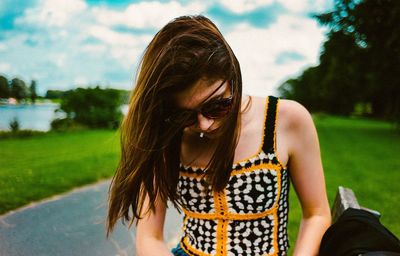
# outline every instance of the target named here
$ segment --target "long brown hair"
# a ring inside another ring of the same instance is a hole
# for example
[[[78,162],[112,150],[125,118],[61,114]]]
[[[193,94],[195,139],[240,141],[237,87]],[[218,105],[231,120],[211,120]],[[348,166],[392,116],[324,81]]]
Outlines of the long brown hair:
[[[207,179],[213,191],[223,190],[229,179],[240,127],[240,111],[242,91],[242,81],[239,63],[233,52],[216,26],[206,17],[200,15],[178,17],[170,22],[157,33],[146,49],[139,67],[135,87],[131,96],[128,112],[121,125],[121,157],[109,191],[109,208],[107,220],[107,236],[111,233],[116,222],[120,217],[131,224],[136,220],[140,219],[145,197],[148,196],[150,204],[146,212],[155,210],[155,202],[158,197],[164,202],[171,201],[178,209],[180,204],[176,191],[179,176],[180,150],[182,135],[182,130],[172,126],[163,121],[173,95],[191,86],[201,79],[208,79],[213,80],[220,79],[232,81],[234,97],[232,110],[219,128],[221,133],[214,153],[207,167]]]

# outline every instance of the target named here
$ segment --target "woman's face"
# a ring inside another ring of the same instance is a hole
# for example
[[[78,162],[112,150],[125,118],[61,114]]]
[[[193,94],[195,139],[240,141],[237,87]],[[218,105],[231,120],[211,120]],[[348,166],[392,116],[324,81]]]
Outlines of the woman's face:
[[[174,100],[176,107],[183,110],[195,110],[197,118],[195,122],[184,129],[184,133],[204,133],[204,136],[212,138],[217,136],[216,132],[224,118],[210,118],[201,113],[200,109],[207,104],[209,105],[222,99],[228,99],[231,95],[231,86],[229,81],[220,79],[210,82],[209,80],[201,79],[191,87],[175,95]]]

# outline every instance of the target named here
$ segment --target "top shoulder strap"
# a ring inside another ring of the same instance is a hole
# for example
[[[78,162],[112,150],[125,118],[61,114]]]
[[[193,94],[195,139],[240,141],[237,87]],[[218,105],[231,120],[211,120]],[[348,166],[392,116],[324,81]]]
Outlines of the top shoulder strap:
[[[279,101],[279,98],[272,96],[268,96],[267,101],[268,99],[267,112],[264,127],[264,137],[263,148],[262,148],[265,153],[274,153],[275,147],[276,128],[277,110],[278,105]]]

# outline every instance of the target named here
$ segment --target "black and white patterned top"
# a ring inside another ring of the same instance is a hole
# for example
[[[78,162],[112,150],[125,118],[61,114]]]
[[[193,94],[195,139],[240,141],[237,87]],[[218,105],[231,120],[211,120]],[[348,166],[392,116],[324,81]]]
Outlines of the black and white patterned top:
[[[276,131],[277,111],[279,104],[279,99],[270,95],[266,100],[264,132],[262,145],[256,154],[245,160],[234,163],[229,181],[225,189],[220,192],[205,192],[203,169],[192,167],[181,166],[180,174],[177,191],[181,199],[184,213],[183,234],[180,245],[187,254],[203,256],[208,255],[227,255],[231,256],[248,255],[286,255],[288,247],[287,225],[288,217],[288,196],[289,188],[288,169],[282,165],[276,154]]]

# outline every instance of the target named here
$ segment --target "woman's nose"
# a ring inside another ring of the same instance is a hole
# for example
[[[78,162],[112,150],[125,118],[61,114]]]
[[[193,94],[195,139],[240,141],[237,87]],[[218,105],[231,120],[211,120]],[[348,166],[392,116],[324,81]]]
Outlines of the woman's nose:
[[[204,116],[200,113],[198,113],[197,118],[198,119],[197,122],[198,128],[202,130],[202,131],[206,131],[211,127],[214,122],[214,119],[210,119]]]

